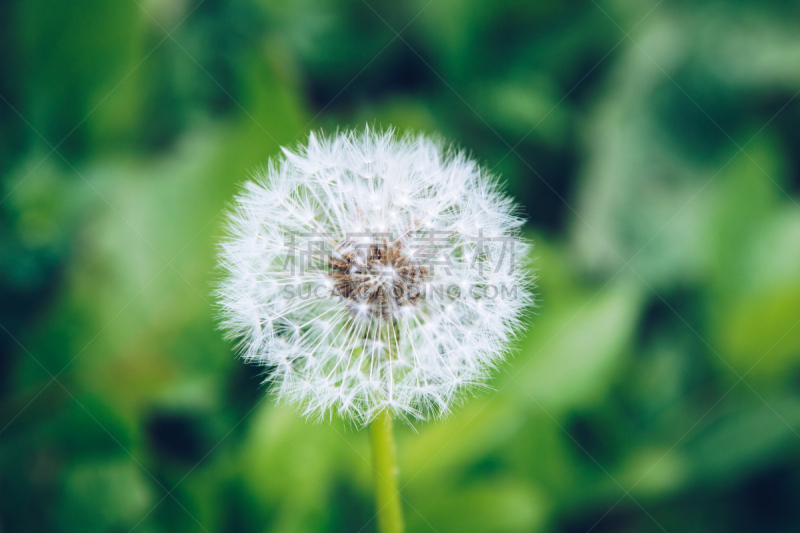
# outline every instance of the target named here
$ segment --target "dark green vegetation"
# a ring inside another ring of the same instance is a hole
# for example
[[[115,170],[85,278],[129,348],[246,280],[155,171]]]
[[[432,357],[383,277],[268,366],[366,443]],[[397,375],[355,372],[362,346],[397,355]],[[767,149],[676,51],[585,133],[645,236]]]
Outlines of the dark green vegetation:
[[[479,1],[423,0],[410,2],[210,0],[13,0],[0,3],[0,526],[2,532],[319,532],[375,530],[367,434],[327,422],[313,426],[267,398],[258,369],[239,362],[215,325],[211,288],[222,211],[248,173],[314,128],[390,124],[456,139],[502,177],[527,211],[540,279],[540,305],[515,357],[497,372],[490,389],[467,401],[448,422],[400,429],[401,482],[409,531],[466,532],[788,532],[800,529],[800,100],[800,12],[794,2]]]

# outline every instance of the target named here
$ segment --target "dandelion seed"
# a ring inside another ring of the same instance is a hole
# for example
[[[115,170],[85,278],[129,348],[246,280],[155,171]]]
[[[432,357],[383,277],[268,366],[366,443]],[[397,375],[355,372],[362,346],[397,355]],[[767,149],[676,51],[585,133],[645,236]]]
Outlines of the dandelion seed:
[[[243,358],[274,368],[271,374],[279,399],[300,404],[306,416],[321,418],[336,413],[359,424],[369,424],[381,411],[402,417],[427,418],[446,414],[468,387],[484,383],[490,370],[502,360],[518,327],[523,310],[531,301],[525,269],[496,268],[498,259],[505,252],[508,265],[521,263],[528,250],[517,234],[522,224],[513,201],[500,192],[497,182],[462,152],[446,148],[423,136],[398,138],[393,132],[368,131],[363,133],[347,132],[330,137],[310,136],[308,144],[271,162],[240,194],[220,256],[225,276],[217,291],[225,324],[231,336],[240,339]],[[489,298],[501,284],[514,285],[513,298]]]

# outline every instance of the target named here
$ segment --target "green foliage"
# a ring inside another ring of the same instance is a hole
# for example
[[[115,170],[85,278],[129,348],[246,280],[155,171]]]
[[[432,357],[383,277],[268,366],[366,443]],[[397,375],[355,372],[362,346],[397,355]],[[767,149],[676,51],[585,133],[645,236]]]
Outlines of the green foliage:
[[[502,177],[529,217],[539,303],[513,353],[484,390],[464,401],[446,421],[399,428],[400,483],[410,532],[797,531],[800,520],[794,501],[800,489],[800,158],[798,154],[800,11],[792,2],[503,2],[217,1],[12,0],[0,7],[0,241],[0,531],[255,531],[272,532],[375,531],[368,436],[336,421],[310,424],[270,399],[263,370],[243,364],[217,328],[211,291],[216,275],[214,255],[226,206],[250,172],[312,129],[383,124],[455,138]]]

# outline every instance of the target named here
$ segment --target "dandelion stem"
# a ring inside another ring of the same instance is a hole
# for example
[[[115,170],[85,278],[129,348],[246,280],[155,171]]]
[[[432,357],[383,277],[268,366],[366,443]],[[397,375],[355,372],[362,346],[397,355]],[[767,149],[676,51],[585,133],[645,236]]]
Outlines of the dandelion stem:
[[[370,425],[370,432],[373,451],[373,458],[375,474],[375,487],[378,524],[380,533],[403,533],[405,529],[403,520],[401,500],[397,484],[398,470],[396,458],[396,447],[393,432],[393,426],[391,414],[387,410],[383,410]]]

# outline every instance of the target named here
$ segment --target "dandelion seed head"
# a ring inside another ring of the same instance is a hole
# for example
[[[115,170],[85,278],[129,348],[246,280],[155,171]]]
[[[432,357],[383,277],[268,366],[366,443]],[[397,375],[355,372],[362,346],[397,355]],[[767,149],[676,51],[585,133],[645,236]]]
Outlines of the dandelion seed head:
[[[325,137],[312,134],[307,143],[295,151],[286,150],[245,186],[229,219],[229,235],[221,245],[220,264],[225,274],[217,290],[224,325],[246,360],[269,366],[279,399],[298,404],[306,417],[323,418],[335,413],[359,424],[366,424],[384,409],[401,418],[422,419],[446,415],[467,389],[486,382],[491,370],[505,357],[510,341],[518,331],[523,310],[531,303],[531,280],[523,265],[529,246],[518,238],[523,220],[516,215],[516,204],[499,190],[496,180],[465,155],[422,136],[404,136],[367,129]],[[488,287],[512,287],[507,297],[490,297]],[[497,268],[502,255],[506,263]]]

